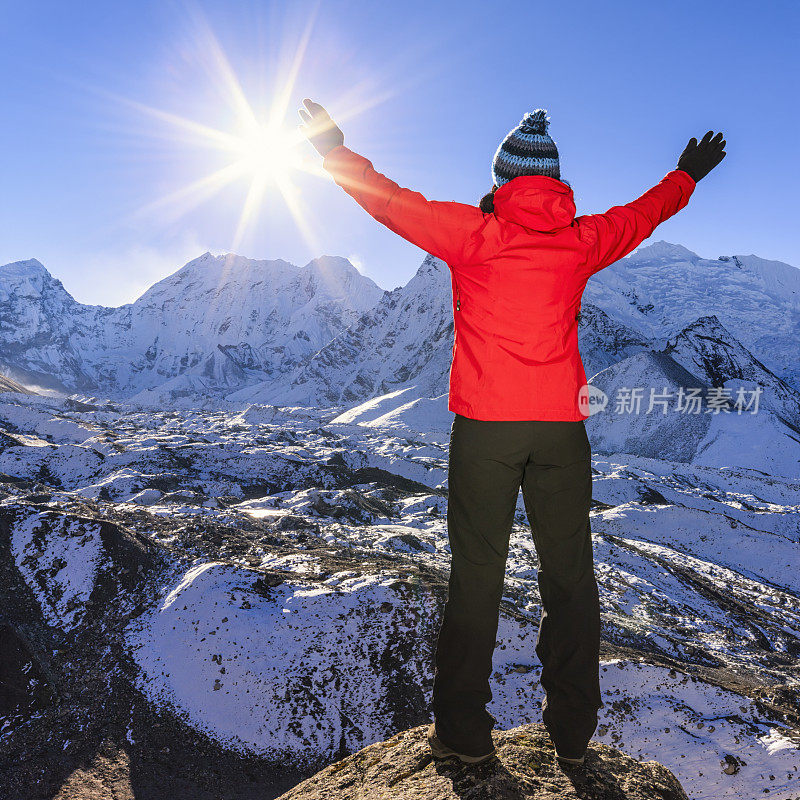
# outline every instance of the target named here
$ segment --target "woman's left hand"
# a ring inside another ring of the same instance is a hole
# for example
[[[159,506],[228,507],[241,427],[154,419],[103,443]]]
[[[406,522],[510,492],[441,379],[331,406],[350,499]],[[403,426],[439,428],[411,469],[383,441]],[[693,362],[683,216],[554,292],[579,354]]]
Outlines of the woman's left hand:
[[[303,102],[307,110],[299,108],[298,113],[306,126],[298,126],[313,146],[323,157],[336,146],[343,145],[344,141],[344,134],[333,121],[325,109],[320,105],[306,98]]]

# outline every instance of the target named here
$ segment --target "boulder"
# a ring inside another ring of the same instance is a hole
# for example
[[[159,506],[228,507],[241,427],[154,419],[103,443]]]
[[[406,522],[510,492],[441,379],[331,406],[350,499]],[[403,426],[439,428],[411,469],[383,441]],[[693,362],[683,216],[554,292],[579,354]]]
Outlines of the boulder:
[[[570,800],[579,798],[595,800],[689,800],[673,772],[656,761],[641,762],[607,745],[591,741],[584,766],[561,766],[556,762],[554,748],[542,724],[528,724],[506,731],[496,730],[492,733],[498,757],[478,765],[465,765],[454,758],[435,760],[428,747],[426,724],[397,734],[386,741],[375,743],[330,765],[280,796],[277,800],[314,800],[330,797],[340,800],[522,800]]]

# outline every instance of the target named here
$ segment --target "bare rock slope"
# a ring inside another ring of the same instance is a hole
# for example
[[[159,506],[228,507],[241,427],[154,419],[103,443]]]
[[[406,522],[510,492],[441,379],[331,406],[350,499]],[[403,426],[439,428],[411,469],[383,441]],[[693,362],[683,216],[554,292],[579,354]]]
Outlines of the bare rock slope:
[[[333,796],[339,800],[519,800],[570,800],[575,797],[603,800],[689,800],[673,772],[655,761],[640,762],[607,745],[591,743],[585,767],[560,768],[555,761],[553,747],[546,731],[541,724],[528,724],[506,731],[493,731],[497,758],[476,766],[462,764],[455,758],[436,760],[431,756],[426,739],[426,724],[402,732],[383,742],[376,743],[332,764],[279,797],[278,800],[313,800]]]

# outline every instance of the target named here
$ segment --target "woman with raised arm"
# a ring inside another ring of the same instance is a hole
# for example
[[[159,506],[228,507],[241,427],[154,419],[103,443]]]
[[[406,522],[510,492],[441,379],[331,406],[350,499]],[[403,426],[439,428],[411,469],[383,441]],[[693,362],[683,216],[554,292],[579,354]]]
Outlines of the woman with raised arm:
[[[659,225],[686,206],[698,182],[725,157],[723,133],[708,131],[699,143],[692,137],[674,168],[637,199],[599,214],[577,216],[572,189],[560,176],[559,155],[543,108],[527,114],[499,145],[492,162],[493,189],[477,205],[430,200],[377,172],[370,161],[345,146],[343,134],[321,105],[306,99],[300,112],[306,137],[324,158],[323,165],[339,186],[380,223],[449,265],[453,295],[454,333],[448,407],[455,414],[450,436],[447,521],[451,558],[448,594],[437,644],[429,741],[434,757],[456,756],[465,763],[479,763],[495,755],[491,731],[496,721],[486,708],[492,697],[489,683],[512,523],[521,486],[539,562],[537,579],[543,607],[535,650],[541,661],[542,717],[561,765],[583,764],[602,704],[599,677],[600,612],[589,517],[592,489],[590,447],[584,423],[589,414],[583,402],[586,376],[577,346],[582,293],[590,276],[633,251]]]

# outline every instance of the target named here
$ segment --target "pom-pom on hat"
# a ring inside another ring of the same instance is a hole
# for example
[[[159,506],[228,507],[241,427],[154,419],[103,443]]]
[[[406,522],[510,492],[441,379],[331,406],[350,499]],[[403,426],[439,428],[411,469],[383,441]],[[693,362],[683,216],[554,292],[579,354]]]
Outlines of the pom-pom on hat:
[[[516,177],[524,175],[544,175],[560,180],[560,168],[559,157],[555,142],[547,133],[548,122],[546,109],[537,109],[525,114],[520,124],[509,132],[495,153],[492,165],[493,183],[499,187]]]

